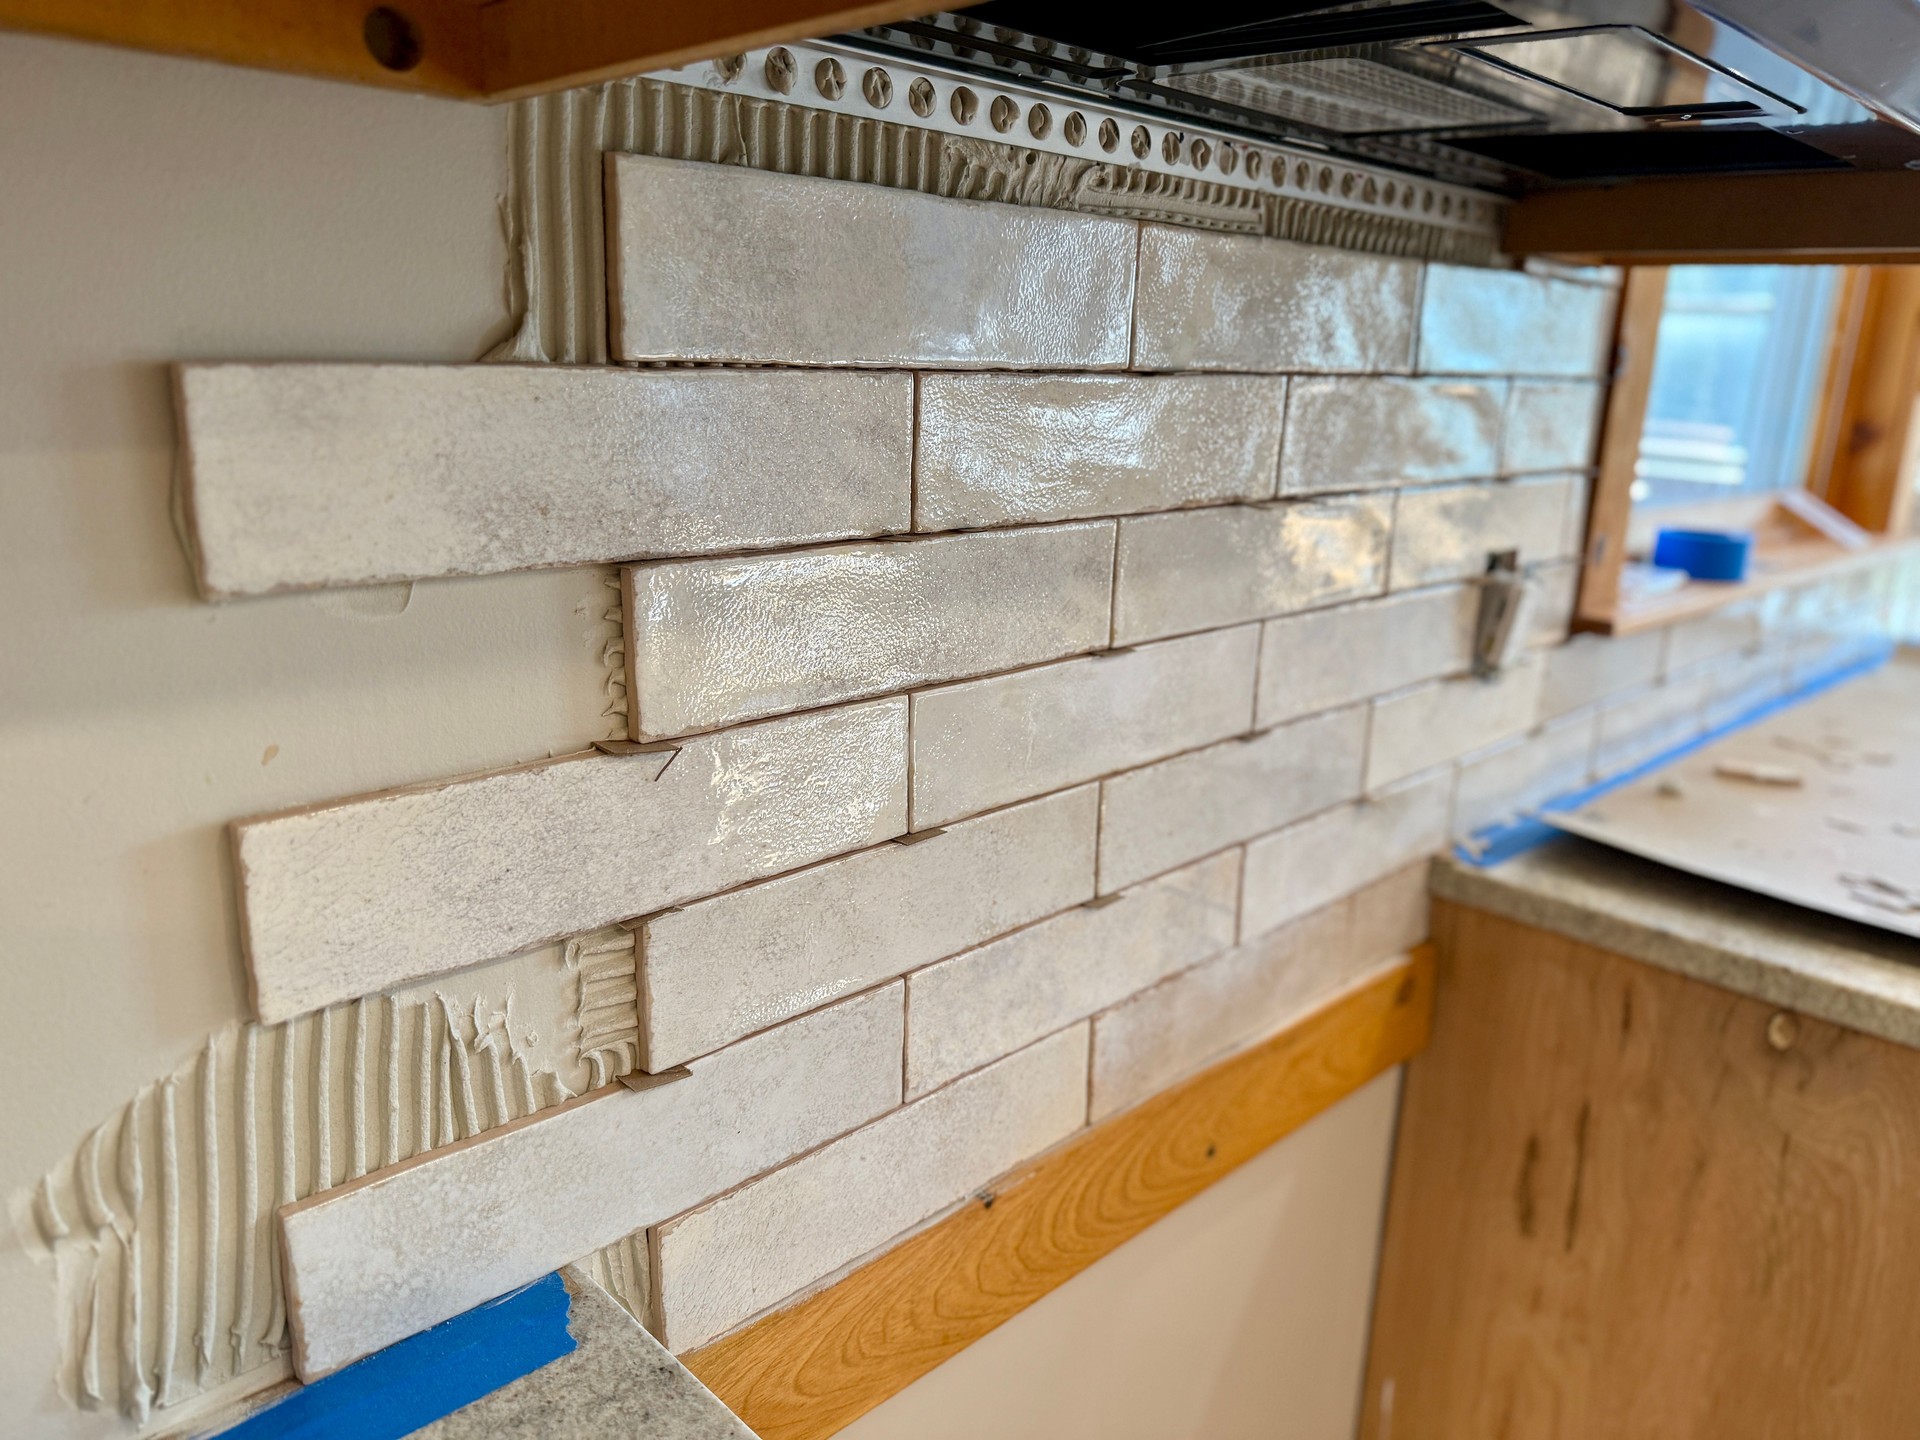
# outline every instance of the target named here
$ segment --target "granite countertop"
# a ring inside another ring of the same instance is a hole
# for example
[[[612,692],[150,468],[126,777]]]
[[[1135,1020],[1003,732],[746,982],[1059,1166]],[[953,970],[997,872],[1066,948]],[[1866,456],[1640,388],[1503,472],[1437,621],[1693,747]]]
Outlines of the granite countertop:
[[[1480,868],[1449,854],[1434,860],[1430,884],[1435,897],[1485,911],[1896,1043],[1920,1049],[1920,940],[1744,891],[1570,836],[1561,836],[1491,867]]]

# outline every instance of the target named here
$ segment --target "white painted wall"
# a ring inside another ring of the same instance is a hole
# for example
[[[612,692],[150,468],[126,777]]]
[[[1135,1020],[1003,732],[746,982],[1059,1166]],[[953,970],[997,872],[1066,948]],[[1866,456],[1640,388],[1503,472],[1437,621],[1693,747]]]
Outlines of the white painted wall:
[[[30,1183],[140,1086],[184,1060],[244,1006],[223,823],[244,814],[574,750],[603,734],[601,574],[584,570],[211,606],[196,599],[168,514],[173,438],[166,361],[181,358],[472,360],[502,328],[504,255],[497,209],[505,169],[504,112],[34,38],[0,34],[0,777],[0,1195]],[[0,1270],[0,1432],[99,1433],[50,1395],[52,1267],[32,1267],[4,1228]]]

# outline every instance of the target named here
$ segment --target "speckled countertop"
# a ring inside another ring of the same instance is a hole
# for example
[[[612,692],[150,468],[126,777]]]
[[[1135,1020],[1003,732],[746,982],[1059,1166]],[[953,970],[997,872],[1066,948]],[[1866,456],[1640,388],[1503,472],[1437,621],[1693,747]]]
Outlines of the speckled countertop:
[[[1489,912],[1868,1034],[1920,1049],[1920,941],[1692,876],[1591,842],[1565,835],[1484,870],[1448,855],[1434,861],[1430,887],[1436,897]]]

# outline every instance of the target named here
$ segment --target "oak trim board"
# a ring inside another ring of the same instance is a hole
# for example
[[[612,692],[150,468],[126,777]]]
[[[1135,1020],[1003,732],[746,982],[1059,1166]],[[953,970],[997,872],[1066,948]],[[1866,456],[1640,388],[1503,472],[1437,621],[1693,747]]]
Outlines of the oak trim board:
[[[1432,1022],[1434,961],[1424,945],[1407,959],[1350,989],[1287,1029],[1089,1131],[1018,1172],[994,1190],[812,1296],[683,1357],[689,1369],[765,1440],[813,1440],[832,1435],[1024,1309],[1314,1116],[1423,1048]]]

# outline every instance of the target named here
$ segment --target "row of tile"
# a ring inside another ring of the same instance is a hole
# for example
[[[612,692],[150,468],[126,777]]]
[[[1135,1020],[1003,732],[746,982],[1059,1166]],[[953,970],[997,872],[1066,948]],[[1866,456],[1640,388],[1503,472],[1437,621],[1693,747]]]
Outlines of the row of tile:
[[[619,360],[738,362],[808,366],[891,366],[1388,373],[1599,375],[1614,295],[1607,288],[1502,271],[1422,264],[1284,242],[1029,208],[941,198],[903,190],[632,156],[610,157],[607,186],[612,352]]]
[[[1231,375],[1072,375],[845,373],[799,370],[592,370],[535,366],[225,365],[181,366],[177,376],[186,507],[203,591],[220,596],[649,558],[777,549],[841,539],[1070,520],[1325,492],[1581,469],[1590,464],[1599,387],[1594,383],[1376,377],[1296,379]]]
[[[772,715],[1027,666],[1478,576],[1491,550],[1517,549],[1528,561],[1555,562],[1576,553],[1586,485],[1575,476],[1546,477],[1186,510],[1106,521],[843,544],[762,555],[647,563],[623,570],[630,717],[634,739],[662,740]]]

